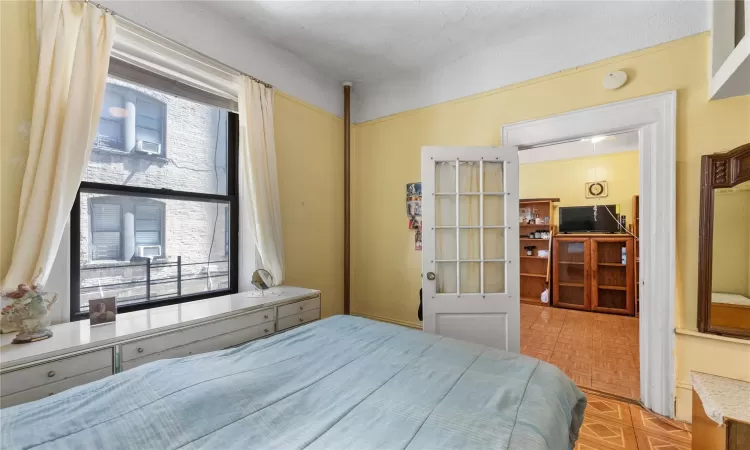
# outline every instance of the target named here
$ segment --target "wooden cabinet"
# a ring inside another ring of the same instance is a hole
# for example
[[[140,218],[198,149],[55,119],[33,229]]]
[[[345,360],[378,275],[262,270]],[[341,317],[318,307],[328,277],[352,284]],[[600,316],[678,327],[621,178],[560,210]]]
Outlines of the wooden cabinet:
[[[632,315],[635,313],[634,296],[634,239],[629,236],[595,235],[556,235],[553,239],[553,293],[552,300],[554,306],[591,311]]]

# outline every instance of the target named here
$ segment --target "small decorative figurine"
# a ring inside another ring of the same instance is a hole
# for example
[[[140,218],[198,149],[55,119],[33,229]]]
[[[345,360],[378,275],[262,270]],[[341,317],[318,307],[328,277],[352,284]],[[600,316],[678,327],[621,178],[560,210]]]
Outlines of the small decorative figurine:
[[[30,286],[21,283],[15,291],[3,294],[3,296],[13,301],[3,308],[1,314],[11,321],[20,325],[20,332],[11,343],[17,344],[33,342],[49,338],[54,334],[47,328],[49,321],[48,315],[57,298],[57,295],[41,291],[36,285]]]

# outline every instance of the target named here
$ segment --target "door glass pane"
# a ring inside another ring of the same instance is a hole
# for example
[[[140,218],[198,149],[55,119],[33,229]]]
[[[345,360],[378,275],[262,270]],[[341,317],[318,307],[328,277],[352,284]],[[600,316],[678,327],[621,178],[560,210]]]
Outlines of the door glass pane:
[[[557,301],[560,303],[582,306],[585,304],[585,294],[583,285],[572,284],[568,284],[561,282],[558,290],[559,292]]]
[[[484,237],[484,259],[505,259],[505,229],[483,229]]]
[[[480,229],[460,229],[460,260],[476,260],[480,259]]]
[[[457,293],[456,263],[436,263],[436,293]]]
[[[484,262],[484,293],[506,293],[505,284],[505,262]]]
[[[585,254],[585,246],[584,242],[570,242],[560,241],[558,248],[558,264],[559,270],[557,275],[560,282],[569,283],[569,287],[578,287],[583,286],[584,280]],[[579,293],[578,290],[569,289],[568,294],[577,298]]]
[[[435,191],[438,193],[455,193],[456,189],[456,175],[455,162],[450,162],[443,161],[435,163]]]
[[[435,210],[436,218],[435,222],[437,226],[456,226],[456,195],[435,195]]]
[[[459,224],[462,226],[479,226],[480,222],[479,218],[480,214],[479,208],[480,196],[476,195],[460,195],[459,198]]]
[[[503,162],[484,162],[483,164],[484,192],[504,192],[503,173]]]
[[[501,195],[483,195],[484,200],[483,225],[490,226],[501,226],[505,225],[504,211],[505,201],[505,196]]]
[[[464,193],[475,192],[479,192],[480,175],[479,170],[480,162],[468,161],[461,161],[459,164],[459,182],[460,192]]]
[[[475,262],[460,262],[461,279],[460,292],[463,293],[476,293],[480,292],[480,277],[481,263]]]
[[[597,299],[598,307],[627,310],[627,292],[624,290],[618,290],[611,288],[599,288]]]
[[[436,229],[436,259],[441,260],[456,260],[456,254],[457,250],[456,245],[456,228],[452,229]]]

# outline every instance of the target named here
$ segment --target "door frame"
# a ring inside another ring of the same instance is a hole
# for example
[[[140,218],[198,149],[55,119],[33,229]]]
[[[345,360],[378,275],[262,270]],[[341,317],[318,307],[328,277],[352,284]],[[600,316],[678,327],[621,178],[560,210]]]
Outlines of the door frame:
[[[641,230],[639,242],[640,248],[640,297],[646,301],[640,301],[640,343],[649,342],[648,346],[641,345],[640,358],[640,372],[641,400],[646,407],[664,416],[675,417],[675,338],[674,334],[676,243],[675,232],[676,208],[676,90],[647,96],[573,111],[541,119],[523,121],[501,126],[502,145],[511,145],[526,148],[598,135],[635,130],[639,132],[640,209]]]

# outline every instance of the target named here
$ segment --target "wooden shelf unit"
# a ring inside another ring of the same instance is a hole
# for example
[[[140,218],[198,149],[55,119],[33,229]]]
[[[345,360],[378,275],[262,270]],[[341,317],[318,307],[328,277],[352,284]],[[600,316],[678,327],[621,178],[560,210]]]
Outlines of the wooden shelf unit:
[[[617,234],[567,234],[553,236],[553,278],[552,300],[554,306],[582,310],[631,315],[635,314],[634,248],[635,239],[629,235]],[[625,263],[622,262],[623,249],[625,253]]]
[[[530,207],[542,219],[549,217],[548,223],[544,224],[519,223],[520,245],[520,300],[524,303],[545,306],[550,305],[541,302],[541,295],[545,289],[549,289],[550,273],[550,257],[538,257],[539,250],[545,250],[549,253],[551,249],[551,237],[554,233],[554,203],[559,202],[558,198],[539,198],[537,199],[520,199],[518,207],[522,210]],[[550,239],[529,238],[529,233],[537,230],[550,232]],[[525,247],[534,245],[533,255],[527,255]]]

